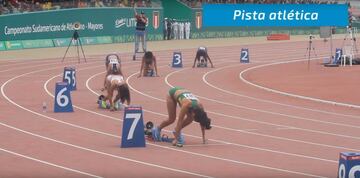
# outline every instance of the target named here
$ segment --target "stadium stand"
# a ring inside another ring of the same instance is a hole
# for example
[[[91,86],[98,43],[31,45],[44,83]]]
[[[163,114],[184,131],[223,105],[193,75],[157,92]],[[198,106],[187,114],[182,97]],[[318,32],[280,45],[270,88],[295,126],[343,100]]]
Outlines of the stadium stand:
[[[39,11],[54,10],[62,9],[77,8],[84,8],[95,7],[99,8],[104,7],[133,7],[134,5],[137,7],[160,7],[161,5],[160,0],[71,0],[73,1],[65,0],[52,0],[54,1],[46,0],[0,0],[0,14],[8,14],[23,13]]]

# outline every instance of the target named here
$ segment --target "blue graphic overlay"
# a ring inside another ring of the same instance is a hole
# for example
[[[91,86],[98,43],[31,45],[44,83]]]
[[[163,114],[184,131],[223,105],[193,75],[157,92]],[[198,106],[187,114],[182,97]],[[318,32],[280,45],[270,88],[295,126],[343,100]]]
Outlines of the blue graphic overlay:
[[[203,4],[203,27],[226,26],[335,26],[344,27],[348,25],[348,6],[345,4]]]

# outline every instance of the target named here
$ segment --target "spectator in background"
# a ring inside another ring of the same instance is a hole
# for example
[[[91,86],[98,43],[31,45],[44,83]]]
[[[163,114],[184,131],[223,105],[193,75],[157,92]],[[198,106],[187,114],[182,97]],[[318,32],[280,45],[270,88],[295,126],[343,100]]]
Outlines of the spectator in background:
[[[104,3],[102,2],[104,1],[96,0],[95,2],[95,6],[93,7],[105,7]]]
[[[84,1],[80,0],[78,0],[77,5],[78,8],[83,8],[88,7],[88,3]]]
[[[34,11],[41,11],[42,9],[42,8],[39,2],[36,2],[34,6]]]
[[[72,8],[96,7],[131,7],[135,4],[140,7],[151,7],[152,5],[151,0],[51,0],[53,1],[47,0],[0,0],[0,14],[21,13],[38,11],[47,10],[52,10]]]
[[[146,0],[146,7],[151,7],[152,6],[151,1],[152,0]]]

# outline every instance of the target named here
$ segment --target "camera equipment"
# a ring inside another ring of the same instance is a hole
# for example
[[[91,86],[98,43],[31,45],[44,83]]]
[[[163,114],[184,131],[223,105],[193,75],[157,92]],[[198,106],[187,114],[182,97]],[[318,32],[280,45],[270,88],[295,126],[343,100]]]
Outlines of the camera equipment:
[[[81,26],[80,22],[75,22],[74,24],[73,22],[73,27],[74,31],[71,39],[65,53],[63,58],[62,61],[63,62],[69,49],[69,48],[72,43],[75,44],[75,45],[77,49],[78,59],[79,64],[80,62],[79,46],[79,44],[84,58],[85,62],[87,62],[86,59],[82,45],[78,30],[82,29],[81,28]]]
[[[306,56],[307,53],[308,55],[308,71],[310,67],[311,53],[312,50],[314,54],[316,57],[317,55],[315,51],[315,47],[313,47],[312,43],[312,39],[313,39],[316,37],[311,34],[309,36],[309,40],[307,50],[304,56]]]
[[[333,35],[335,32],[335,27],[327,26],[323,26],[321,27],[320,28],[320,38],[324,38],[324,43],[328,42],[327,38],[331,39],[330,40],[330,48],[329,50],[330,54],[329,59],[330,57],[330,61],[328,61],[328,63],[332,63],[335,59],[334,60],[333,49]],[[327,63],[326,61],[325,63]]]

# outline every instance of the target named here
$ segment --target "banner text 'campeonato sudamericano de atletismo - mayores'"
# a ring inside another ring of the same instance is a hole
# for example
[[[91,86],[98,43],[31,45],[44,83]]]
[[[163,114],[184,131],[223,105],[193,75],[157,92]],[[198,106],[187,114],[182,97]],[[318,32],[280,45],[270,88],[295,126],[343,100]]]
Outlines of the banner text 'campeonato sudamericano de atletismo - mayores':
[[[344,27],[348,25],[348,6],[345,4],[221,4],[223,5],[215,4],[203,4],[203,27],[220,26],[335,26]]]

